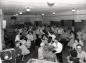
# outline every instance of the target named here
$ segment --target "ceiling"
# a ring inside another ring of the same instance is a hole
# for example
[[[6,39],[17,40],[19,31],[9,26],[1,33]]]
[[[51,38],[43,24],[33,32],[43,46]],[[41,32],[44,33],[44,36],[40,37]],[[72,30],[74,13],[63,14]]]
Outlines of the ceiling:
[[[43,14],[41,13],[50,14],[52,12],[57,12],[57,13],[65,11],[71,11],[73,9],[78,9],[78,10],[82,9],[86,9],[86,0],[51,0],[56,3],[52,6],[48,6],[47,3],[49,0],[0,0],[0,8],[3,10],[4,14],[10,15],[17,14],[20,12],[23,12],[23,14]],[[26,12],[26,8],[29,7],[31,10],[31,12]]]

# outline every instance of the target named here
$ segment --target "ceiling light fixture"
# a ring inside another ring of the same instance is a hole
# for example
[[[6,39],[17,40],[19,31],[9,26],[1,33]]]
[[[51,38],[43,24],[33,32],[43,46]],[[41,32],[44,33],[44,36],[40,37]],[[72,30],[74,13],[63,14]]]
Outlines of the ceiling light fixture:
[[[30,9],[26,9],[27,12],[30,12],[32,10]]]
[[[55,12],[51,13],[54,14],[55,14]]]
[[[74,12],[77,10],[73,9],[71,10]]]
[[[30,12],[31,10],[28,6],[26,9],[27,12]]]
[[[52,6],[56,3],[52,0],[48,0],[47,2],[48,6]]]
[[[46,14],[42,13],[42,17],[43,16]]]
[[[19,14],[23,14],[21,11]]]

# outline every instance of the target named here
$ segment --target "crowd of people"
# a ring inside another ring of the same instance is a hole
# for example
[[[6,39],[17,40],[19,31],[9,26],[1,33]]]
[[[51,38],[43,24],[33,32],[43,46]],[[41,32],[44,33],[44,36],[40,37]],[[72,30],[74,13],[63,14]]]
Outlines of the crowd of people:
[[[80,30],[76,32],[75,33],[74,27],[69,27],[71,28],[61,26],[57,26],[53,25],[54,26],[49,26],[41,25],[43,26],[39,26],[33,27],[35,26],[29,26],[28,28],[26,27],[18,29],[17,28],[15,29],[17,34],[16,33],[15,40],[15,47],[19,47],[17,48],[21,49],[21,55],[30,57],[31,56],[27,56],[31,54],[32,54],[31,57],[31,58],[35,58],[44,60],[56,62],[63,63],[63,58],[62,58],[64,50],[67,48],[65,47],[68,47],[70,54],[67,58],[67,60],[69,63],[73,62],[71,63],[76,63],[76,61],[74,59],[70,60],[71,56],[72,58],[71,52],[76,51],[73,55],[77,52],[77,56],[75,55],[76,58],[79,58],[79,62],[78,61],[77,59],[77,63],[84,63],[86,62],[86,55],[85,51],[82,51],[82,47],[84,46],[84,41],[82,37],[82,34]]]

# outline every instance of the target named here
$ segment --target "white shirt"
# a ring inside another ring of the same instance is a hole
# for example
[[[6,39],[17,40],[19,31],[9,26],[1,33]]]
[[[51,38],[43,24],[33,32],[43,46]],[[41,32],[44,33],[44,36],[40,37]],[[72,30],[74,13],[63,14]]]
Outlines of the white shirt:
[[[55,41],[52,45],[56,48],[53,49],[57,51],[56,53],[58,53],[62,52],[63,46],[60,42],[55,43]]]
[[[86,61],[86,52],[84,51],[83,50],[80,54],[79,52],[77,57],[80,58],[80,63],[85,63],[84,60]]]
[[[20,35],[16,35],[15,40],[15,42],[20,40]]]
[[[43,47],[39,47],[38,52],[38,59],[44,59],[43,52]]]
[[[2,63],[1,57],[0,59],[0,63]]]

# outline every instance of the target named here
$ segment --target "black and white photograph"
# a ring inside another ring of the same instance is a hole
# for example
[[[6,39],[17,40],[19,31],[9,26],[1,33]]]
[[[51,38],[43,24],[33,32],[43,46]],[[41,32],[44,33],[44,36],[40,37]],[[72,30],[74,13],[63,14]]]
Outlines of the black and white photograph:
[[[0,0],[0,63],[86,63],[86,0]]]

